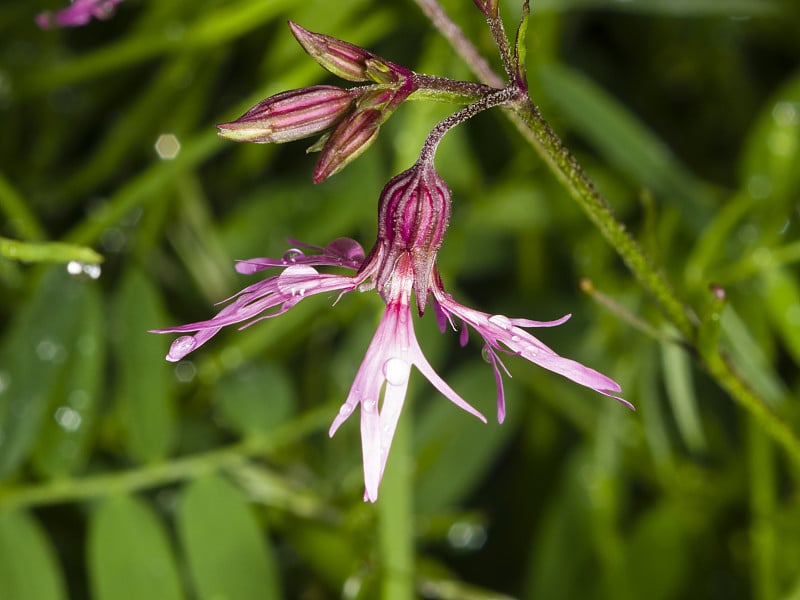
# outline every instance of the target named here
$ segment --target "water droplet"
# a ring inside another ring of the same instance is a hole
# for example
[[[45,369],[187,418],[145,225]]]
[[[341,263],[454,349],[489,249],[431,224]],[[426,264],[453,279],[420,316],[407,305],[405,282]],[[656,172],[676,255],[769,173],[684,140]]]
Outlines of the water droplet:
[[[782,101],[775,104],[772,111],[772,116],[776,124],[780,126],[792,126],[800,124],[800,110],[798,110],[798,104],[796,103],[786,101]]]
[[[352,413],[353,409],[352,405],[347,404],[343,404],[340,408],[339,410],[339,414],[343,417],[347,417],[348,416]]]
[[[453,524],[448,531],[447,536],[448,542],[455,548],[465,550],[478,550],[485,544],[487,537],[485,527],[481,526],[483,525],[460,521]]]
[[[481,355],[483,360],[488,363],[493,363],[493,361],[490,349],[486,346],[484,346],[481,351]]]
[[[538,353],[538,349],[533,345],[528,345],[525,349],[525,353],[526,353],[532,356],[536,356]]]
[[[70,432],[74,432],[81,426],[82,418],[80,414],[75,410],[66,406],[60,406],[56,411],[54,417],[59,426],[65,430]]]
[[[511,338],[512,341],[515,342],[519,342],[521,338],[520,337],[519,335],[513,335]]]
[[[386,380],[390,385],[399,386],[403,385],[408,381],[410,369],[410,365],[405,361],[399,358],[394,357],[387,360],[383,366],[383,374]]]
[[[360,284],[357,288],[359,292],[365,292],[370,291],[375,288],[374,287],[374,283],[372,282],[367,282]]]
[[[192,381],[195,377],[197,373],[196,367],[192,361],[187,360],[181,361],[175,366],[174,371],[175,378],[182,383],[187,383]]]
[[[309,285],[313,285],[315,281],[319,276],[319,272],[312,267],[305,265],[289,265],[277,278],[277,286],[281,293],[293,296],[303,296],[306,292]]]
[[[100,265],[96,264],[88,264],[83,266],[83,270],[86,275],[92,279],[97,279],[100,277],[102,270]]]
[[[377,406],[377,402],[373,400],[368,400],[363,402],[362,401],[362,406],[365,411],[371,412],[375,410]]]
[[[96,264],[87,264],[77,261],[69,261],[66,266],[67,271],[71,276],[78,277],[83,276],[92,279],[97,279],[100,277],[102,270],[100,265]]]
[[[196,339],[192,336],[182,336],[173,341],[169,351],[168,358],[175,361],[178,360],[193,350],[196,346]]]
[[[304,253],[300,250],[295,248],[291,248],[285,252],[282,258],[283,262],[291,264],[296,262],[300,258],[305,257]]]
[[[66,357],[66,353],[64,349],[60,344],[49,338],[44,338],[36,347],[36,353],[39,359],[46,362],[61,363]]]
[[[172,160],[176,158],[180,151],[181,145],[177,137],[171,133],[165,133],[160,135],[154,145],[155,150],[161,160]]]
[[[511,329],[512,325],[510,321],[507,316],[501,315],[494,315],[489,317],[488,321],[493,324],[507,331]]]

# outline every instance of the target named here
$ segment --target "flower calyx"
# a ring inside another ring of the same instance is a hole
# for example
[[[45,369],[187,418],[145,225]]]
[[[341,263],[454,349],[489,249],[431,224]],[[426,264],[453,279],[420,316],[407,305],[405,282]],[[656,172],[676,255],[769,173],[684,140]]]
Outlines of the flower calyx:
[[[385,297],[391,295],[398,276],[397,264],[408,264],[410,272],[405,275],[413,279],[412,284],[420,316],[424,311],[434,275],[436,258],[448,226],[451,212],[451,192],[445,181],[438,174],[429,160],[421,160],[409,169],[392,178],[383,189],[379,202],[378,239],[374,250],[378,255],[378,264],[375,279],[377,290]]]

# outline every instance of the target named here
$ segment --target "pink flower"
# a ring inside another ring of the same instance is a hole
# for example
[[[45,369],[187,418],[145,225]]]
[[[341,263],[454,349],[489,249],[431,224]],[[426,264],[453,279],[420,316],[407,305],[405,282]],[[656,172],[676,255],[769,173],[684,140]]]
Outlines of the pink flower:
[[[375,502],[392,440],[405,399],[411,368],[415,367],[452,403],[486,423],[485,417],[462,398],[435,371],[424,356],[415,336],[411,307],[412,291],[421,316],[430,295],[442,332],[448,323],[462,322],[461,345],[467,344],[467,325],[483,337],[485,356],[493,367],[498,387],[498,421],[503,422],[505,409],[501,370],[506,370],[498,353],[517,355],[580,384],[633,406],[616,395],[622,391],[614,380],[572,360],[561,357],[523,328],[560,326],[570,315],[554,321],[542,322],[486,314],[461,305],[445,292],[435,262],[450,217],[450,189],[425,159],[394,178],[385,186],[380,198],[378,237],[368,257],[355,241],[341,238],[324,248],[299,244],[280,259],[255,259],[237,263],[239,273],[252,273],[269,268],[281,268],[280,273],[243,289],[211,320],[156,331],[159,332],[197,332],[177,339],[172,345],[166,359],[176,362],[208,340],[226,325],[239,324],[243,327],[282,314],[307,297],[321,293],[377,290],[387,306],[345,401],[328,432],[332,437],[345,420],[360,406],[365,499]],[[315,267],[338,266],[357,271],[354,275],[321,274]],[[317,250],[317,254],[306,256],[299,247]]]
[[[49,12],[38,13],[35,20],[38,26],[44,29],[48,29],[56,27],[73,27],[86,25],[93,19],[108,19],[113,15],[115,7],[124,0],[74,0],[70,6],[55,13]]]

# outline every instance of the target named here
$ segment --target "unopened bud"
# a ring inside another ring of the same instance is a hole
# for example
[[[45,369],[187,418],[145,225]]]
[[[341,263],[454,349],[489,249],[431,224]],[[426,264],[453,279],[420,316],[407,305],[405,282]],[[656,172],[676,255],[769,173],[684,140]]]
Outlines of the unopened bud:
[[[227,123],[217,125],[221,136],[231,140],[264,143],[282,143],[311,136],[331,128],[351,110],[354,96],[347,90],[335,86],[319,85],[285,92],[272,96],[259,103],[237,120]]]
[[[395,64],[363,48],[324,34],[311,32],[289,20],[289,25],[295,37],[309,55],[313,58],[324,68],[335,75],[348,81],[361,82],[370,81],[378,83],[396,83],[408,78],[411,74],[410,70]]]
[[[321,145],[322,150],[314,171],[313,180],[318,183],[337,173],[363,153],[376,138],[381,125],[408,96],[415,89],[412,80],[407,80],[398,87],[393,86],[363,91],[357,98],[355,107],[350,115],[339,123]],[[319,143],[311,147],[308,151],[317,151],[320,147]]]
[[[368,109],[355,112],[342,121],[333,131],[326,141],[314,170],[313,179],[315,183],[319,183],[338,172],[363,153],[376,138],[383,116],[380,110],[374,109]]]

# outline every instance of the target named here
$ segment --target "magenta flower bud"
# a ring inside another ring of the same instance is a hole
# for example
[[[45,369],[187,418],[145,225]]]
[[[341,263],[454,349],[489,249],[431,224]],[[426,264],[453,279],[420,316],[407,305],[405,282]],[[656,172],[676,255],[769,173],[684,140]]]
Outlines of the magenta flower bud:
[[[377,136],[383,117],[382,111],[375,109],[370,109],[355,112],[342,121],[329,136],[324,145],[313,174],[313,182],[319,183],[340,171],[364,152],[371,144]]]
[[[383,256],[376,275],[376,286],[382,294],[389,288],[397,261],[402,254],[409,254],[414,281],[413,286],[419,313],[423,313],[431,284],[431,280],[437,254],[441,246],[451,213],[451,194],[447,185],[428,160],[416,164],[408,170],[392,178],[382,191],[379,202],[378,245],[383,246]]]
[[[70,6],[54,13],[48,12],[39,13],[34,20],[40,28],[47,29],[58,27],[75,27],[85,25],[93,19],[108,19],[113,15],[115,8],[123,0],[74,0]]]
[[[337,173],[363,153],[377,137],[380,126],[413,91],[415,87],[411,80],[407,80],[398,88],[391,87],[364,91],[358,97],[353,113],[339,123],[327,139],[323,140],[322,152],[315,167],[313,182],[318,183]],[[317,149],[316,145],[309,150],[313,151]]]
[[[264,143],[282,143],[308,137],[324,131],[337,123],[353,108],[353,94],[349,91],[338,87],[326,85],[318,85],[285,92],[269,97],[256,105],[239,118],[234,121],[217,125],[221,136],[236,141]]]
[[[289,26],[297,40],[309,55],[313,58],[324,68],[333,74],[345,80],[357,82],[372,81],[378,83],[396,83],[407,79],[411,74],[410,70],[385,59],[363,48],[323,34],[311,32],[289,20]]]

